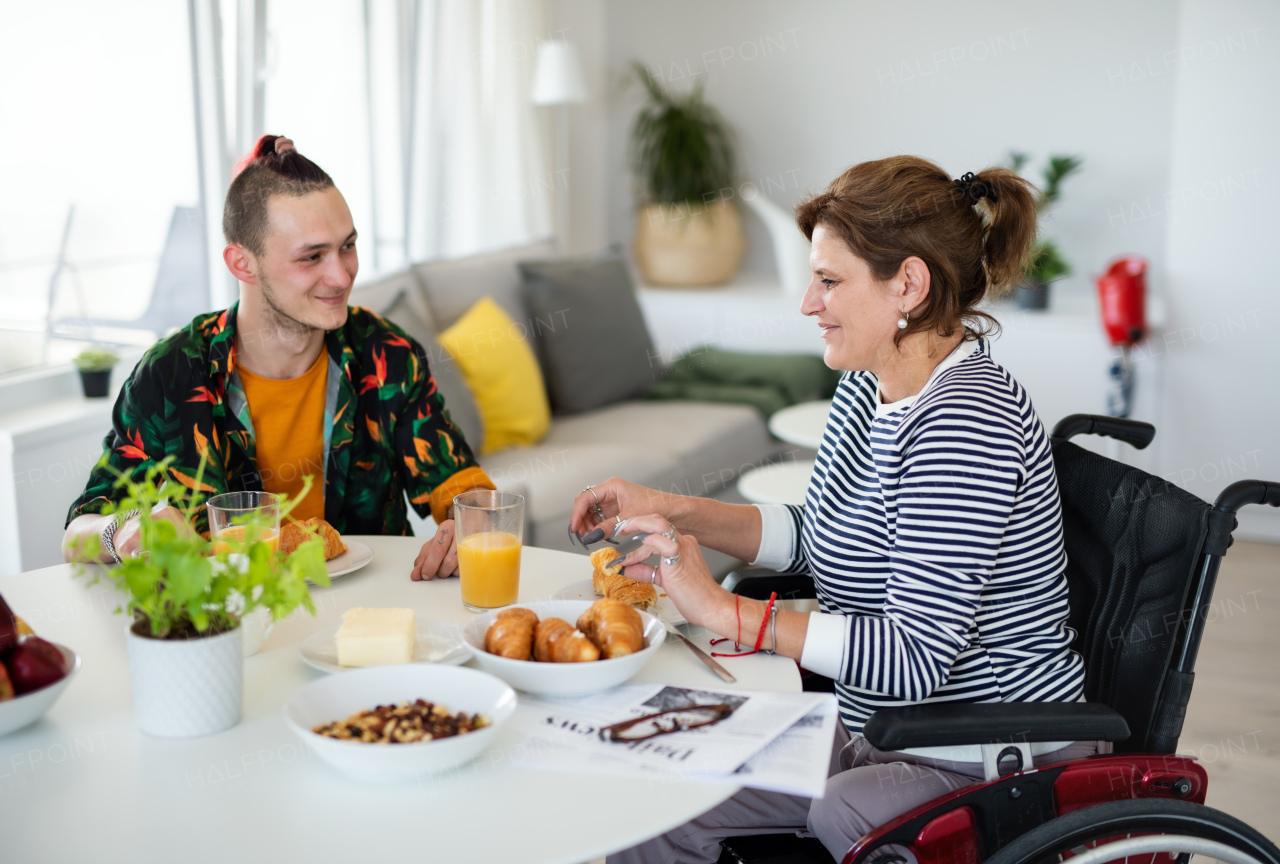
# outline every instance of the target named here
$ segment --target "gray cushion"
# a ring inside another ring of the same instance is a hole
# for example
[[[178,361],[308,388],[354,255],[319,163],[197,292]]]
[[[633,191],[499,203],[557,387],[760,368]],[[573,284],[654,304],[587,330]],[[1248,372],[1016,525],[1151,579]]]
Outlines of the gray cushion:
[[[547,257],[554,253],[554,246],[549,243],[539,243],[460,259],[431,261],[414,265],[413,272],[423,285],[435,326],[442,332],[452,325],[482,297],[489,296],[518,323],[527,322],[528,316],[521,295],[521,279],[516,267],[517,261]]]
[[[533,318],[530,334],[538,355],[554,412],[567,415],[593,410],[634,396],[661,377],[662,366],[649,333],[624,261],[615,254],[606,258],[568,259],[521,262],[525,303]]]
[[[631,466],[622,461],[607,469],[608,474],[589,482],[599,482],[612,475],[677,494],[704,496],[735,483],[741,473],[764,459],[791,448],[772,440],[764,422],[753,408],[743,405],[681,401],[629,401],[581,415],[555,418],[542,447],[574,454],[585,444],[607,440],[610,444],[660,453],[672,459],[672,469],[655,477],[642,478],[631,475]]]

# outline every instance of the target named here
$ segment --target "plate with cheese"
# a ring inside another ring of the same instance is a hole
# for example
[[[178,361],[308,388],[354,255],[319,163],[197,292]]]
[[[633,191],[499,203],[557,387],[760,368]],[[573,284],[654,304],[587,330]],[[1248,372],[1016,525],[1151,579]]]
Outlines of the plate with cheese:
[[[463,639],[461,627],[450,622],[431,619],[418,620],[412,609],[375,609],[355,608],[344,613],[343,623],[320,630],[304,640],[300,647],[301,659],[309,666],[323,672],[336,672],[362,667],[410,663],[432,663],[446,665],[459,665],[471,658],[472,652]]]

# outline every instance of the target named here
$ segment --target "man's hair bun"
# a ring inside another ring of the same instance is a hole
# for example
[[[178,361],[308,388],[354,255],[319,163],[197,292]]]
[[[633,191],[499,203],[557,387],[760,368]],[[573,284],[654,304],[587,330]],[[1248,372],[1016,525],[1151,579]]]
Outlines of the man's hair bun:
[[[248,155],[236,165],[224,208],[223,229],[227,242],[244,246],[256,254],[262,254],[266,228],[266,204],[269,198],[276,195],[299,197],[334,185],[325,171],[292,147],[281,154],[276,152],[276,143],[283,135],[262,135]]]

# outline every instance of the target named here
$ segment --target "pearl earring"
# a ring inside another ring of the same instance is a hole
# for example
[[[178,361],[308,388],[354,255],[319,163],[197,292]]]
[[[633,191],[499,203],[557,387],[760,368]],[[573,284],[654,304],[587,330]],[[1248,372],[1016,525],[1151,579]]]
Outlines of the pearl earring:
[[[897,322],[897,327],[900,329],[905,329],[908,325],[909,317],[909,313],[904,311],[900,313],[902,316]]]

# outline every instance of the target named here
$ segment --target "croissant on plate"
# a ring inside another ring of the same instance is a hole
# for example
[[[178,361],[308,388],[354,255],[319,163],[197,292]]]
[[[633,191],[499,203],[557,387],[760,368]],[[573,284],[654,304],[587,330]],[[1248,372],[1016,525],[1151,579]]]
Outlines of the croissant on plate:
[[[318,516],[304,521],[292,521],[281,528],[278,544],[279,551],[289,555],[312,536],[317,534],[323,539],[325,547],[324,555],[326,562],[345,553],[348,548],[337,531],[326,521]]]
[[[507,658],[519,660],[529,660],[532,654],[535,629],[538,623],[538,617],[532,610],[518,607],[505,609],[497,613],[485,633],[484,647],[487,652]]]
[[[613,562],[619,559],[617,551],[611,548],[604,548],[591,553],[591,560],[594,567],[593,578],[593,588],[598,595],[623,602],[637,609],[646,610],[656,605],[657,595],[654,586],[649,583],[637,582],[622,574]]]
[[[534,634],[534,659],[541,662],[588,662],[598,660],[601,653],[586,635],[564,620],[556,618],[545,618],[537,624]]]
[[[605,598],[596,602],[578,618],[577,626],[599,650],[603,659],[611,659],[636,653],[644,647],[643,622],[638,612],[626,603],[613,599]]]

